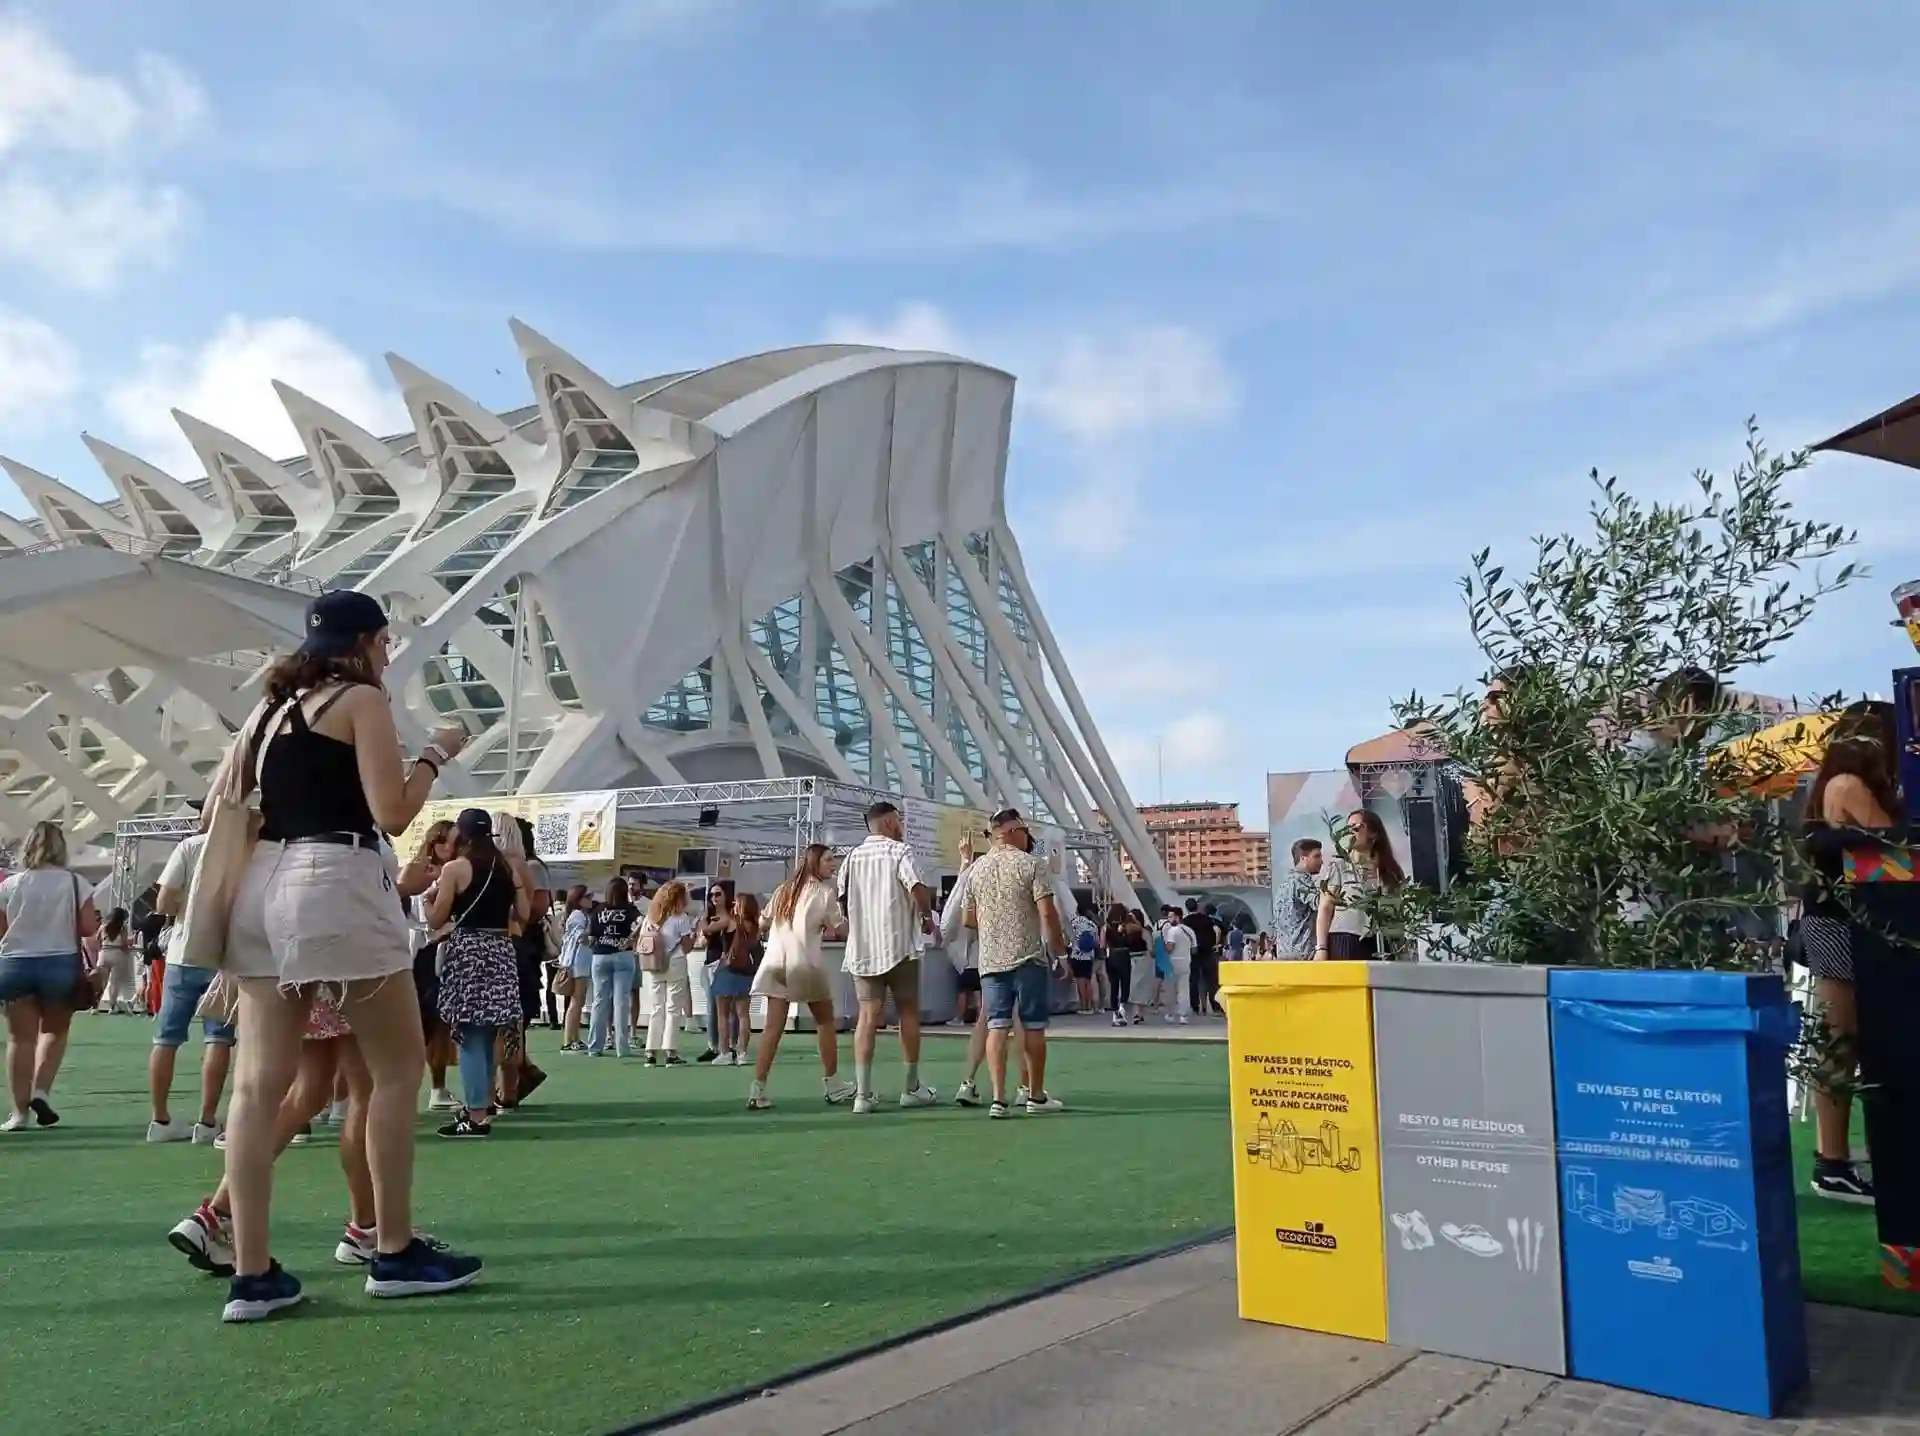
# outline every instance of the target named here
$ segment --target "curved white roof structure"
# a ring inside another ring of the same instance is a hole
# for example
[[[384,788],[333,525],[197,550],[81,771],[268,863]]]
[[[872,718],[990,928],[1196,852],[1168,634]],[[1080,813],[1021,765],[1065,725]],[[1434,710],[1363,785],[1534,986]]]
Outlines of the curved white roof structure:
[[[279,462],[190,415],[175,414],[206,474],[184,480],[96,438],[86,440],[120,498],[102,505],[48,476],[2,459],[38,515],[34,529],[0,517],[0,556],[44,540],[127,547],[201,566],[364,590],[386,604],[400,640],[389,680],[403,728],[460,721],[473,738],[444,781],[454,792],[549,791],[810,774],[986,809],[1011,801],[1068,828],[1109,826],[1154,887],[1174,891],[1034,597],[1003,503],[1014,378],[955,356],[844,345],[808,345],[617,386],[530,329],[511,326],[535,396],[531,408],[497,415],[396,356],[389,361],[417,432],[383,439],[294,389],[277,386],[307,452]],[[211,767],[265,655],[244,651],[166,664],[57,675],[0,689],[0,831],[28,815],[66,817],[80,839],[104,837],[115,818],[173,811]]]

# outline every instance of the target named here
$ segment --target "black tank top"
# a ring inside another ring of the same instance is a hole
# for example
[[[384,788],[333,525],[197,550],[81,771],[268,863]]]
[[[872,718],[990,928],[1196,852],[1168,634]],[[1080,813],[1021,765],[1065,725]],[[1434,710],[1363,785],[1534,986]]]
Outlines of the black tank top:
[[[515,889],[511,871],[502,860],[491,871],[475,870],[468,886],[457,894],[453,905],[452,920],[461,930],[505,932],[514,907]]]
[[[297,698],[279,732],[268,742],[258,768],[263,839],[283,841],[329,833],[378,834],[362,787],[353,744],[313,732]],[[320,719],[348,690],[345,686],[325,700],[313,716]],[[271,717],[260,731],[273,727]]]

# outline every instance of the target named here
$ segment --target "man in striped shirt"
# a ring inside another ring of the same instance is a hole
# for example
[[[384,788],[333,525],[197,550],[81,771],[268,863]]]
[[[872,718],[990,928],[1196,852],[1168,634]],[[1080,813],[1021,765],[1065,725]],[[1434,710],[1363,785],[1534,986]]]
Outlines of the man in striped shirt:
[[[904,824],[898,807],[884,800],[871,805],[866,814],[869,837],[840,864],[836,884],[849,927],[842,969],[855,979],[859,1006],[854,1042],[856,1093],[852,1111],[864,1115],[877,1110],[871,1069],[887,998],[892,996],[898,1017],[905,1074],[900,1104],[904,1109],[933,1106],[937,1095],[920,1081],[919,933],[930,935],[933,929],[929,893],[917,870],[911,849],[903,842]]]

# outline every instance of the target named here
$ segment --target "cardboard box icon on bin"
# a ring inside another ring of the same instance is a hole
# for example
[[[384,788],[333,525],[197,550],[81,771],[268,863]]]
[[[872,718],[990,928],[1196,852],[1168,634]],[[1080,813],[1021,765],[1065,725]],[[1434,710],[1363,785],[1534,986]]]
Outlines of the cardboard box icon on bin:
[[[1799,1027],[1779,977],[1716,972],[1560,969],[1549,974],[1556,1132],[1560,1161],[1569,1374],[1711,1407],[1769,1417],[1806,1381],[1808,1371],[1786,1106],[1785,1054]]]
[[[1380,1341],[1387,1339],[1378,1133],[1368,972],[1377,963],[1223,963],[1220,976],[1228,1009],[1240,1314],[1243,1318]]]

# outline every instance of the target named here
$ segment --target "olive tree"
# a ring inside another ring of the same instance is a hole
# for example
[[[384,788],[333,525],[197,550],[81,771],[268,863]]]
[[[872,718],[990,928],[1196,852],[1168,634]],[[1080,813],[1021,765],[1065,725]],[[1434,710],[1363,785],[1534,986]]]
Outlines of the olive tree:
[[[1382,933],[1404,940],[1421,933],[1443,955],[1509,962],[1674,968],[1744,968],[1763,961],[1793,857],[1775,808],[1755,790],[1777,771],[1778,759],[1728,757],[1727,741],[1777,720],[1732,691],[1762,683],[1761,670],[1808,620],[1820,599],[1863,574],[1854,564],[1829,565],[1856,537],[1839,527],[1796,519],[1782,490],[1807,456],[1770,454],[1750,420],[1745,457],[1725,479],[1701,470],[1683,502],[1642,501],[1596,471],[1587,531],[1537,538],[1524,572],[1481,550],[1461,584],[1469,629],[1485,663],[1477,684],[1437,703],[1414,695],[1395,705],[1396,720],[1451,765],[1467,789],[1473,816],[1460,870],[1445,895],[1416,886],[1364,899]]]

